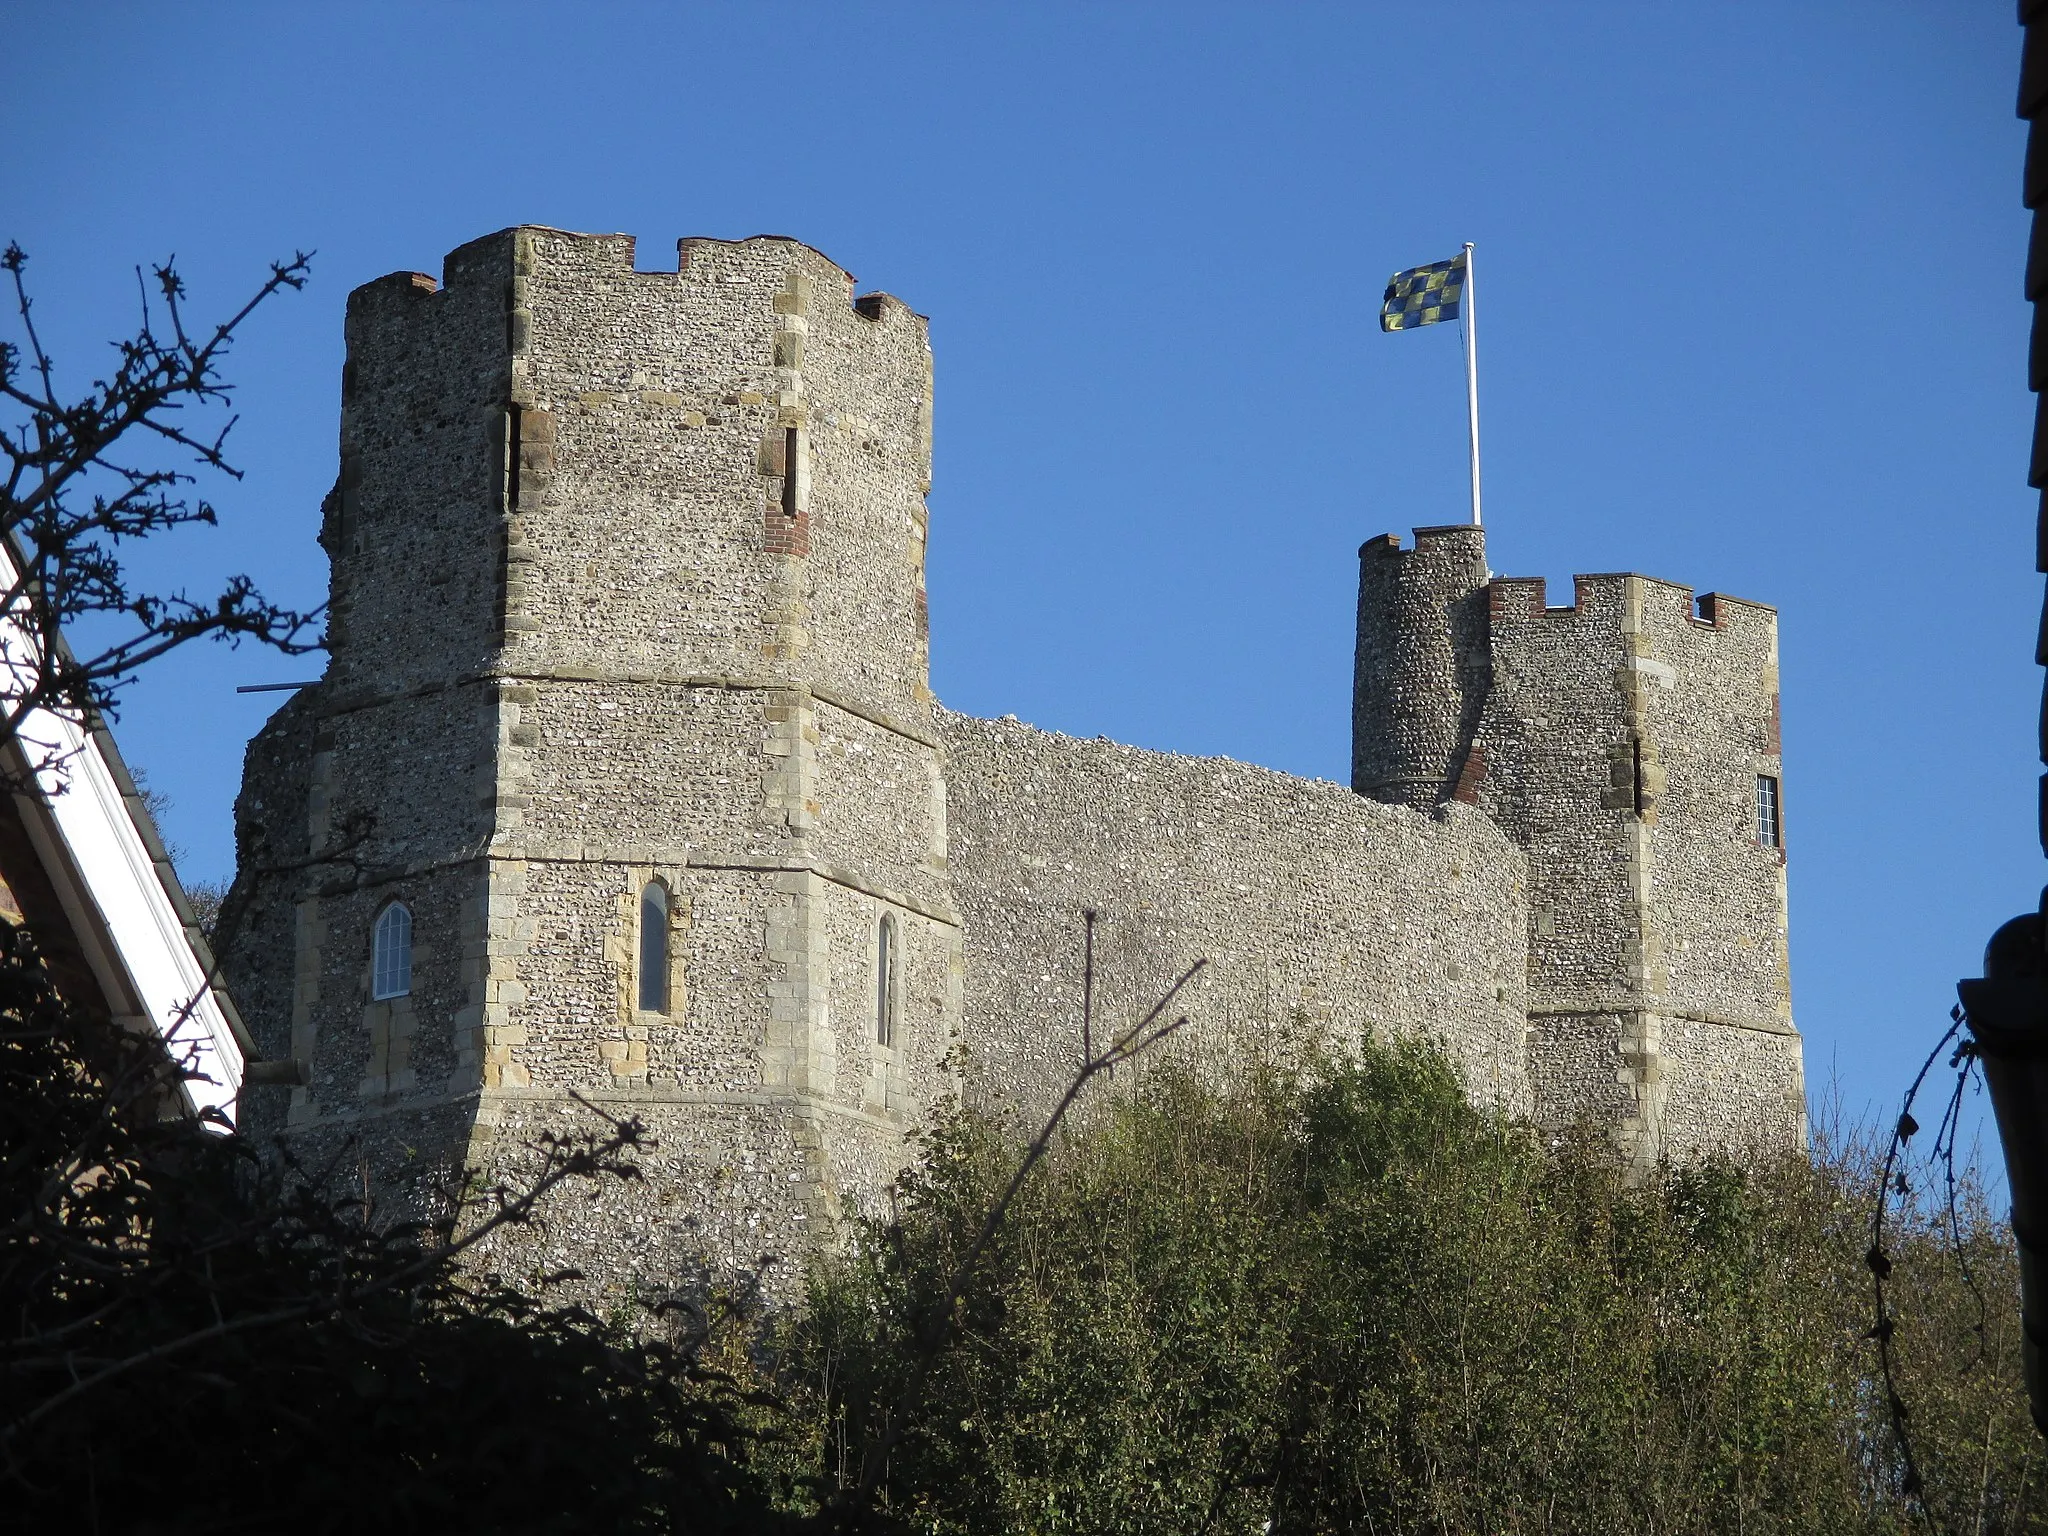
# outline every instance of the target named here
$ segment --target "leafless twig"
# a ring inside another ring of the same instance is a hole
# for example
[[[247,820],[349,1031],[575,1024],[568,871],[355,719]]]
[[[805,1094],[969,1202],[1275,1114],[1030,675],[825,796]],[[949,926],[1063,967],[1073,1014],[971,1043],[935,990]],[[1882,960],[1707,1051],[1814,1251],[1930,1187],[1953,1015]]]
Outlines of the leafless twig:
[[[320,611],[300,612],[265,601],[247,576],[235,575],[212,597],[136,586],[125,563],[125,545],[182,527],[218,521],[211,503],[186,494],[196,477],[175,460],[240,479],[225,450],[236,418],[210,423],[199,413],[224,409],[233,395],[220,367],[241,327],[265,300],[307,281],[309,255],[273,264],[268,278],[241,308],[208,332],[187,328],[184,284],[170,261],[153,269],[154,300],[140,272],[141,314],[133,334],[115,343],[116,366],[80,394],[60,394],[57,365],[34,321],[23,251],[10,243],[0,258],[10,282],[19,340],[0,340],[0,599],[0,727],[24,745],[34,771],[52,768],[64,757],[58,744],[28,740],[23,731],[42,710],[83,725],[113,710],[119,691],[143,665],[195,640],[256,641],[293,654],[320,648]],[[67,629],[84,617],[97,620],[92,649],[77,655],[64,643]]]

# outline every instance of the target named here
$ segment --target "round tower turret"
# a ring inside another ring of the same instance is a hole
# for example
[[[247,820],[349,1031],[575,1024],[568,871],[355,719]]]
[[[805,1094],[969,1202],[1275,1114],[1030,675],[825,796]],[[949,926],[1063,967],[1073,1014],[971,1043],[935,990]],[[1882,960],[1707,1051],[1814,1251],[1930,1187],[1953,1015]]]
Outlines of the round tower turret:
[[[1357,793],[1421,809],[1451,795],[1477,728],[1487,677],[1486,565],[1483,530],[1474,524],[1416,528],[1414,550],[1402,550],[1398,535],[1382,535],[1361,546],[1354,691],[1352,784]]]

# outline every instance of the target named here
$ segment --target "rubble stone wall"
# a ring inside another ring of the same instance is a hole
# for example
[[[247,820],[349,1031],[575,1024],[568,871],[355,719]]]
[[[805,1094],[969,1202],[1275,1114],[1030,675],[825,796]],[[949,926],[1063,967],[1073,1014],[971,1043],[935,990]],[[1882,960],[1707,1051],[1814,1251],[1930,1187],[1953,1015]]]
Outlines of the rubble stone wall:
[[[1098,911],[1099,1010],[1106,1029],[1130,1022],[1198,957],[1210,963],[1177,1006],[1191,1021],[1180,1047],[1212,1060],[1288,1038],[1307,1022],[1341,1040],[1366,1032],[1426,1034],[1444,1041],[1475,1098],[1526,1114],[1531,1104],[1525,1049],[1525,859],[1483,815],[1453,803],[1427,815],[1362,799],[1340,784],[1305,780],[1221,758],[1190,758],[1046,732],[1018,723],[944,714],[954,884],[966,925],[968,1093],[981,1101],[1038,1114],[1064,1086],[1079,1058],[1084,909]]]

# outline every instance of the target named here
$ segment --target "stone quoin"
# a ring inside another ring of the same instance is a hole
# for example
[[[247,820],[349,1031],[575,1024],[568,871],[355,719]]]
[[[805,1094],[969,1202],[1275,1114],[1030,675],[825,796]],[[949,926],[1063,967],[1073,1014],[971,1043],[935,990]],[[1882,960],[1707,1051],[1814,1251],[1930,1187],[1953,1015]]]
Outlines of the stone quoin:
[[[1186,997],[1186,1051],[1225,1053],[1292,1031],[1426,1033],[1444,1042],[1473,1095],[1550,1126],[1592,1118],[1634,1162],[1797,1140],[1805,1130],[1800,1047],[1789,1004],[1774,611],[1635,575],[1578,577],[1571,608],[1547,607],[1542,582],[1489,577],[1479,528],[1426,528],[1362,548],[1351,787],[949,713],[929,693],[925,585],[933,369],[924,319],[793,239],[681,240],[675,271],[636,271],[633,239],[520,226],[453,251],[439,280],[403,272],[358,288],[348,303],[338,478],[319,535],[333,567],[329,667],[251,742],[236,810],[242,928],[223,964],[262,1052],[302,1064],[304,1085],[248,1099],[242,1123],[393,1186],[452,1167],[511,1168],[535,1133],[589,1124],[573,1094],[649,1125],[646,1180],[560,1203],[529,1257],[614,1289],[696,1264],[779,1258],[768,1283],[786,1294],[842,1216],[875,1204],[933,1108],[959,1097],[1028,1118],[1062,1089],[1078,1057],[1082,910],[1097,910],[1104,1019],[1127,1019],[1197,955],[1212,963]]]

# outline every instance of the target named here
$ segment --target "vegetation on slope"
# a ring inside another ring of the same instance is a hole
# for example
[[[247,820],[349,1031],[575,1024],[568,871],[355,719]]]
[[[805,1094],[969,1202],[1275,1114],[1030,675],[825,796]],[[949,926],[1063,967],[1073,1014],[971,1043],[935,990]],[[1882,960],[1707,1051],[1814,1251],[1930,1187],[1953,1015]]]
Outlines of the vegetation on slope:
[[[969,1118],[948,1125],[900,1192],[900,1220],[868,1229],[854,1254],[822,1270],[784,1366],[801,1386],[828,1469],[845,1476],[884,1435],[893,1441],[883,1496],[904,1527],[934,1532],[1873,1532],[1928,1528],[1901,1492],[1901,1460],[1868,1341],[1871,1160],[1860,1151],[1676,1170],[1631,1189],[1595,1143],[1546,1143],[1467,1102],[1446,1059],[1422,1043],[1372,1043],[1360,1052],[1215,1085],[1168,1064],[1064,1144],[1028,1188],[982,1259],[938,1349],[921,1347],[922,1326],[1018,1154],[1010,1139]],[[1899,1388],[1939,1529],[1976,1533],[2048,1529],[2041,1442],[2029,1423],[2019,1373],[2016,1269],[2009,1237],[1967,1188],[1959,1231],[1984,1307],[1946,1246],[1945,1214],[1911,1202],[1894,1250]]]
[[[898,1220],[872,1224],[815,1270],[808,1312],[775,1325],[668,1295],[610,1319],[465,1266],[462,1232],[535,1215],[531,1190],[468,1190],[468,1217],[421,1226],[186,1122],[157,1123],[147,1111],[159,1058],[80,1033],[20,935],[0,925],[0,1500],[56,1531],[333,1530],[1091,1532],[2012,1532],[2048,1530],[2043,1457],[2021,1390],[2011,1237],[1967,1187],[1958,1231],[1976,1288],[1949,1250],[1943,1210],[1914,1202],[1891,1242],[1898,1383],[1928,1490],[1924,1512],[1911,1504],[1871,1344],[1867,1246],[1873,1160],[1859,1153],[1694,1167],[1630,1188],[1596,1142],[1548,1142],[1467,1103],[1445,1058],[1419,1042],[1380,1043],[1214,1084],[1171,1062],[1115,1085],[1036,1170],[985,1245],[976,1243],[1023,1150],[1013,1136],[969,1114],[944,1123],[898,1191]],[[631,1125],[552,1149],[554,1183],[631,1177]]]
[[[247,1142],[154,1114],[166,1068],[155,1045],[96,1031],[64,1007],[22,933],[0,922],[0,1512],[0,1526],[56,1532],[356,1531],[768,1531],[770,1481],[748,1458],[763,1433],[743,1388],[704,1358],[715,1317],[655,1300],[629,1326],[464,1264],[465,1241],[499,1222],[532,1220],[536,1196],[565,1183],[630,1177],[631,1127],[554,1143],[534,1185],[458,1192],[440,1224],[397,1219],[348,1182],[266,1158]]]

